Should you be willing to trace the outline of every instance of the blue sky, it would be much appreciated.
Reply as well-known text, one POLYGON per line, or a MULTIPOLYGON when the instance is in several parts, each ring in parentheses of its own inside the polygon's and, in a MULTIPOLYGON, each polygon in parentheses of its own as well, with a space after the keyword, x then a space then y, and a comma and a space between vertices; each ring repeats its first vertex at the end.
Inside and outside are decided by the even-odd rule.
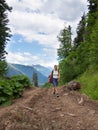
POLYGON ((12 36, 6 47, 6 49, 8 52, 8 54, 6 58, 8 62, 13 63, 28 65, 36 64, 40 64, 44 66, 49 66, 53 68, 54 64, 58 64, 57 57, 57 47, 58 49, 60 43, 58 42, 57 37, 62 29, 66 26, 71 25, 72 29, 72 37, 76 36, 75 35, 76 28, 79 21, 84 12, 87 12, 87 0, 7 0, 5 1, 9 4, 8 5, 13 7, 12 13, 8 13, 8 17, 10 21, 8 26, 9 26, 11 30, 12 36))

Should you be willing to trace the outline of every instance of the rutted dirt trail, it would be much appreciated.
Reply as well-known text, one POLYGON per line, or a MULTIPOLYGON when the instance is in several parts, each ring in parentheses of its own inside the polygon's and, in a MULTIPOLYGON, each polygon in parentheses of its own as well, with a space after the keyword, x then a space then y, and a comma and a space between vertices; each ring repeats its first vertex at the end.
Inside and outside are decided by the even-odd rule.
POLYGON ((90 100, 87 96, 83 95, 82 96, 79 92, 73 91, 67 92, 64 87, 58 87, 60 96, 58 97, 57 97, 52 94, 53 88, 50 89, 46 88, 34 88, 26 90, 22 98, 18 99, 10 106, 2 108, 1 106, 0 111, 0 130, 98 130, 98 101, 94 101, 90 100))

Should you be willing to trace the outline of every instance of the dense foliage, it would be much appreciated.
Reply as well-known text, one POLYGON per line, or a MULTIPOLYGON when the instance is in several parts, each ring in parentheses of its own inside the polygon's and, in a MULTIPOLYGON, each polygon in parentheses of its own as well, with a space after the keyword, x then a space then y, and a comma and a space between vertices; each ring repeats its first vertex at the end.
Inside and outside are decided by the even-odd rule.
POLYGON ((60 42, 60 46, 58 50, 59 63, 61 75, 61 83, 63 84, 78 77, 82 74, 89 68, 97 68, 98 64, 98 28, 98 1, 96 0, 88 0, 89 3, 88 8, 88 14, 83 14, 79 23, 77 27, 77 34, 73 41, 70 40, 71 37, 72 36, 68 37, 68 33, 65 32, 70 32, 69 34, 71 35, 71 29, 67 28, 67 27, 62 30, 58 37, 60 42), (69 40, 70 41, 72 42, 70 44, 69 40))
POLYGON ((13 76, 10 78, 6 79, 2 78, 4 79, 0 79, 0 105, 8 104, 12 103, 13 99, 17 98, 23 95, 23 93, 24 89, 31 86, 30 80, 29 80, 27 76, 21 75, 16 75, 18 76, 13 76))
POLYGON ((7 72, 8 68, 7 62, 4 60, 0 60, 0 77, 5 77, 7 72))

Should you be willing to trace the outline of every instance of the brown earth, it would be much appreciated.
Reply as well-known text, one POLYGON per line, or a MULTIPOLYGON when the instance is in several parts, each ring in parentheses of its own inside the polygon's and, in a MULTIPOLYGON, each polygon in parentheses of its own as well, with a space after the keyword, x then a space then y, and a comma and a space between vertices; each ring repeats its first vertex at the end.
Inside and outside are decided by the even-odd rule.
POLYGON ((98 101, 94 101, 90 99, 85 95, 78 93, 80 92, 73 91, 67 92, 65 89, 65 87, 60 87, 58 88, 60 97, 57 97, 52 94, 53 88, 50 89, 46 88, 34 88, 26 90, 25 91, 23 97, 16 100, 14 102, 12 105, 5 107, 0 107, 0 130, 98 130, 98 101))

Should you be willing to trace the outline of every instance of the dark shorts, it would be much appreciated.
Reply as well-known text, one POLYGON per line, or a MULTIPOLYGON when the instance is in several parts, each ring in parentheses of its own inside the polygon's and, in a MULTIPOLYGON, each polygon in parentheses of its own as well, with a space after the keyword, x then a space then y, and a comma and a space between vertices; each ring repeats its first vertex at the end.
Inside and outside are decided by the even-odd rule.
POLYGON ((53 83, 54 87, 58 86, 58 79, 53 78, 53 83))

